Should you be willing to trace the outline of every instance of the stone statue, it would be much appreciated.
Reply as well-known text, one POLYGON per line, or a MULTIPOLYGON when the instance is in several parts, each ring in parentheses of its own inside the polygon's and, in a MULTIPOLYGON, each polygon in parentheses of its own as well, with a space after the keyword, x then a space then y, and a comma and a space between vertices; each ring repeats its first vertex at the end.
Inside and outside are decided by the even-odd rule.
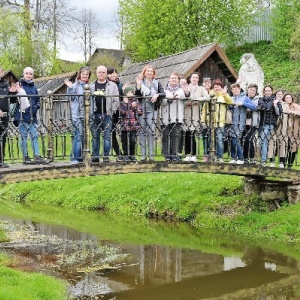
POLYGON ((257 84, 258 86, 258 93, 262 96, 263 89, 264 83, 264 74, 262 69, 260 66, 252 53, 246 53, 244 54, 243 54, 240 60, 241 65, 242 65, 239 71, 237 83, 239 83, 242 89, 246 92, 247 92, 247 86, 250 84, 257 84))

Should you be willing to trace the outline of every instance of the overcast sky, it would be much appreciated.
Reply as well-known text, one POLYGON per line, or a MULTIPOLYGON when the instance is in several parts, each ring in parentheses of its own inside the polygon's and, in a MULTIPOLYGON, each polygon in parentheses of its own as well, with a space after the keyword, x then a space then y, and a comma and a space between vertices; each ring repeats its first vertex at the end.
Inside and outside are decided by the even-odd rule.
MULTIPOLYGON (((113 26, 114 21, 117 16, 118 0, 73 0, 69 3, 72 7, 76 7, 80 9, 84 8, 89 9, 91 8, 98 17, 101 22, 105 26, 104 31, 103 37, 96 41, 96 47, 106 48, 111 49, 119 49, 120 43, 115 36, 116 36, 116 32, 113 26), (110 38, 109 36, 114 36, 110 38)), ((66 60, 73 61, 84 60, 83 50, 78 49, 75 43, 71 40, 65 40, 67 47, 61 45, 59 51, 59 57, 66 60)))

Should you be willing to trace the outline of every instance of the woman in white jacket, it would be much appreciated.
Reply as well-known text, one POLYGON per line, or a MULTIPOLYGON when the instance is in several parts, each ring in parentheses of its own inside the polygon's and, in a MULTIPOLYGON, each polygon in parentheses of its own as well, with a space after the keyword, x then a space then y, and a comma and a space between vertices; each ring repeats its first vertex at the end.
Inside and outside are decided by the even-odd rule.
POLYGON ((166 161, 176 161, 180 160, 180 156, 178 155, 181 136, 182 125, 184 117, 184 101, 186 97, 184 92, 179 83, 180 79, 179 72, 172 72, 166 87, 165 90, 166 98, 162 102, 161 112, 162 132, 162 152, 165 157, 166 161))

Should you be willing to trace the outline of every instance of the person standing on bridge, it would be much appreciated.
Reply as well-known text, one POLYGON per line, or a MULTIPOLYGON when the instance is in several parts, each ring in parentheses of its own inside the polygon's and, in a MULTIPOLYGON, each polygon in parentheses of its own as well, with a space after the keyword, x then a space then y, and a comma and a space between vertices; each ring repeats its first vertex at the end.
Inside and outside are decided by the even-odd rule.
POLYGON ((104 139, 104 151, 103 162, 109 162, 109 156, 111 148, 112 117, 116 112, 119 108, 119 93, 118 86, 114 82, 107 80, 107 68, 102 65, 98 66, 96 71, 97 79, 91 85, 91 92, 93 96, 91 99, 91 104, 90 108, 92 140, 92 162, 99 162, 100 146, 100 134, 102 130, 104 139))
MULTIPOLYGON (((258 104, 258 109, 260 112, 260 117, 259 136, 261 143, 261 162, 262 166, 266 166, 267 157, 268 151, 268 146, 278 119, 282 112, 282 106, 278 98, 276 101, 273 91, 273 87, 270 85, 266 85, 263 90, 263 97, 260 98, 258 104)), ((271 159, 271 167, 274 163, 272 157, 271 159)))
POLYGON ((141 126, 139 133, 139 142, 141 150, 141 161, 146 161, 148 156, 150 161, 154 161, 154 150, 155 134, 157 115, 157 111, 160 109, 161 99, 165 97, 165 92, 163 87, 160 82, 156 78, 156 71, 154 67, 150 65, 146 65, 136 79, 136 86, 135 95, 142 98, 138 98, 142 106, 143 115, 139 117, 141 126))
POLYGON ((162 152, 167 162, 172 161, 177 161, 181 160, 179 153, 180 142, 181 138, 181 133, 184 116, 184 103, 186 96, 184 91, 179 84, 180 76, 177 71, 172 72, 166 87, 165 90, 166 99, 163 99, 162 104, 161 112, 162 132, 162 152))
POLYGON ((243 149, 241 142, 242 135, 246 125, 247 109, 249 109, 252 111, 256 109, 256 105, 252 101, 250 98, 248 98, 244 92, 241 92, 240 84, 236 83, 231 85, 231 90, 233 95, 232 98, 234 102, 234 105, 230 106, 232 113, 232 124, 229 129, 228 133, 231 138, 231 156, 232 160, 229 162, 232 164, 244 164, 243 149))
POLYGON ((185 101, 185 111, 184 109, 185 119, 184 128, 186 129, 185 134, 185 150, 186 158, 183 160, 186 161, 197 162, 197 148, 196 139, 195 135, 200 129, 200 119, 202 107, 204 101, 209 101, 210 99, 209 94, 203 86, 199 86, 200 74, 197 72, 192 72, 190 79, 189 90, 190 94, 189 95, 190 101, 185 101))
POLYGON ((229 95, 227 91, 227 87, 224 87, 223 82, 219 79, 215 79, 213 82, 213 88, 210 92, 210 97, 216 101, 215 106, 215 110, 210 112, 210 103, 206 102, 203 106, 201 117, 201 122, 204 128, 212 123, 212 127, 211 130, 215 130, 216 142, 216 154, 217 162, 222 163, 224 162, 223 158, 224 150, 224 140, 226 136, 225 124, 232 122, 227 118, 228 107, 227 109, 228 104, 233 104, 233 100, 229 95))
POLYGON ((76 81, 73 84, 68 78, 64 81, 67 86, 67 93, 72 95, 70 99, 71 107, 71 117, 73 129, 72 149, 71 156, 71 164, 77 164, 83 162, 83 157, 82 152, 84 140, 84 120, 85 116, 84 111, 84 96, 76 96, 84 94, 84 87, 89 81, 91 75, 91 71, 89 67, 81 67, 78 72, 76 81))
POLYGON ((38 90, 34 83, 34 70, 30 67, 26 67, 23 71, 23 78, 21 78, 19 82, 20 86, 24 89, 28 97, 21 97, 21 100, 17 103, 16 112, 14 119, 14 123, 18 123, 18 127, 20 132, 21 140, 21 148, 23 156, 23 164, 42 164, 49 163, 49 161, 40 156, 38 140, 39 135, 38 128, 38 123, 37 114, 40 107, 40 99, 38 95, 38 90), (31 140, 31 144, 33 152, 33 163, 28 155, 27 142, 28 133, 31 140))

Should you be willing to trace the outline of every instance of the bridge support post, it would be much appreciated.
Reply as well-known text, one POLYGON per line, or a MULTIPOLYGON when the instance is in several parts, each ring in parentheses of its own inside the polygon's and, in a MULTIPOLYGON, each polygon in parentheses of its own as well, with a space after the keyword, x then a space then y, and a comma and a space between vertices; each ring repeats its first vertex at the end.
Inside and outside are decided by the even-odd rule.
POLYGON ((53 145, 54 145, 53 126, 53 120, 52 116, 53 110, 53 94, 51 90, 50 90, 48 91, 47 91, 46 106, 46 111, 48 123, 48 140, 47 157, 50 161, 54 161, 53 145))
POLYGON ((210 140, 209 157, 209 161, 212 162, 216 162, 216 158, 215 139, 215 130, 214 126, 215 126, 213 117, 215 112, 216 112, 216 99, 215 95, 211 95, 211 99, 209 103, 210 118, 209 122, 210 130, 210 140))
POLYGON ((84 106, 85 110, 84 131, 84 143, 83 148, 84 146, 83 153, 83 162, 85 166, 86 167, 90 167, 91 160, 90 149, 90 143, 89 145, 90 137, 90 100, 91 94, 90 90, 89 85, 86 84, 84 87, 84 106))
POLYGON ((279 181, 267 180, 263 177, 244 177, 244 190, 246 195, 256 195, 260 197, 262 201, 274 202, 279 209, 280 205, 279 202, 286 202, 289 204, 294 204, 300 202, 300 182, 291 180, 281 180, 279 181))

